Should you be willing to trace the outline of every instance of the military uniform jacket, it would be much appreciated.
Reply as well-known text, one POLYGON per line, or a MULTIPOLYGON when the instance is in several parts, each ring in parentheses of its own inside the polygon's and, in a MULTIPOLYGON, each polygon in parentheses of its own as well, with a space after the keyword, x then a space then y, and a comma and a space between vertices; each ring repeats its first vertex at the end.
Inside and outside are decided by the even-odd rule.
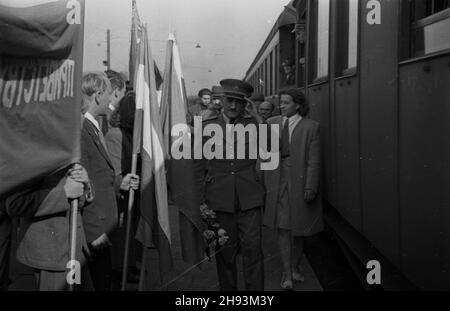
MULTIPOLYGON (((210 125, 222 128, 223 137, 219 137, 221 141, 224 155, 222 159, 214 158, 209 160, 205 158, 205 154, 203 154, 202 160, 196 160, 196 169, 197 181, 200 185, 201 193, 206 204, 215 211, 227 212, 232 213, 236 211, 236 199, 242 210, 248 210, 254 208, 264 206, 264 189, 262 183, 256 170, 256 165, 257 159, 249 157, 249 151, 251 144, 250 135, 246 134, 244 139, 235 136, 234 149, 230 143, 227 147, 226 138, 226 122, 223 115, 221 115, 211 117, 203 121, 203 129, 210 125), (237 145, 245 143, 245 159, 237 159, 237 145), (227 154, 230 156, 234 152, 234 159, 226 158, 227 154)), ((249 116, 243 116, 236 119, 235 126, 239 124, 245 127, 252 124, 258 129, 258 125, 255 119, 249 116)), ((203 148, 208 142, 216 133, 209 135, 203 134, 203 148)), ((256 142, 259 140, 256 134, 256 142)), ((220 148, 218 145, 213 147, 220 148)))

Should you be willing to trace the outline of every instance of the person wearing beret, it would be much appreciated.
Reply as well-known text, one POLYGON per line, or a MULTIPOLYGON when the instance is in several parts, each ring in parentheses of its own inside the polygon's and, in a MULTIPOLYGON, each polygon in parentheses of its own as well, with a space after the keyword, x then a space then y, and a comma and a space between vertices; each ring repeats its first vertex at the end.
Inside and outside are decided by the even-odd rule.
POLYGON ((280 131, 280 164, 277 169, 264 171, 264 182, 266 190, 264 225, 277 231, 279 247, 284 270, 282 274, 281 287, 288 290, 293 288, 293 281, 304 281, 300 266, 302 258, 304 238, 318 233, 323 230, 322 202, 319 193, 319 187, 321 164, 319 123, 308 118, 309 106, 301 90, 294 88, 287 88, 279 92, 282 115, 269 118, 266 123, 279 125, 280 131))
POLYGON ((204 110, 208 110, 208 108, 211 104, 211 97, 212 93, 209 89, 205 88, 203 89, 202 89, 198 92, 199 102, 198 102, 190 107, 189 108, 189 112, 191 116, 192 117, 206 115, 204 114, 209 114, 209 112, 203 112, 204 110))
MULTIPOLYGON (((246 290, 256 290, 260 291, 264 289, 264 272, 262 246, 262 208, 264 204, 264 189, 256 171, 256 160, 249 157, 250 142, 246 140, 245 145, 246 153, 244 159, 238 159, 236 153, 239 137, 227 128, 227 124, 241 125, 245 126, 253 124, 257 126, 262 120, 257 114, 255 104, 247 99, 253 91, 253 87, 244 81, 233 79, 225 79, 220 82, 223 92, 223 113, 203 120, 203 127, 213 125, 222 129, 223 137, 223 158, 214 157, 208 160, 204 158, 196 161, 197 182, 201 191, 203 201, 216 213, 218 222, 227 232, 229 239, 224 246, 216 248, 216 261, 220 290, 229 291, 237 290, 237 267, 236 256, 240 252, 243 258, 244 280, 246 290), (226 137, 231 134, 236 136, 234 145, 227 144, 226 137)), ((207 136, 202 139, 204 144, 213 136, 207 136)))
MULTIPOLYGON (((203 119, 205 119, 216 116, 220 113, 222 107, 221 100, 222 94, 221 87, 215 86, 213 86, 209 102, 206 105, 206 109, 202 110, 199 114, 203 119)), ((207 101, 202 101, 205 102, 207 101)))

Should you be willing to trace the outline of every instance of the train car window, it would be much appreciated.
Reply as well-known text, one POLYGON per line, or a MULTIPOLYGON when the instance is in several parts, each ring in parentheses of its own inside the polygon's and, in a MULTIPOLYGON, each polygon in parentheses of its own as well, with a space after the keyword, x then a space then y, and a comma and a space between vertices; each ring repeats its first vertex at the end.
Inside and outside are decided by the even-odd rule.
POLYGON ((312 0, 313 16, 313 20, 312 25, 314 30, 313 35, 312 47, 314 56, 312 60, 314 62, 312 68, 312 78, 313 82, 327 77, 328 76, 329 50, 329 32, 330 10, 330 0, 312 0))
POLYGON ((269 92, 268 88, 269 86, 268 72, 269 70, 268 63, 268 59, 266 58, 264 62, 264 66, 265 70, 264 75, 264 95, 266 96, 270 95, 268 94, 269 92))
POLYGON ((411 14, 412 20, 410 27, 411 41, 411 47, 410 57, 418 57, 437 52, 450 49, 450 0, 416 0, 412 2, 411 14))
POLYGON ((256 83, 257 91, 260 92, 260 87, 259 78, 260 80, 259 72, 259 68, 256 72, 255 83, 256 83))
POLYGON ((273 65, 272 52, 270 52, 269 57, 269 68, 270 72, 269 77, 269 95, 272 95, 273 93, 273 65))
POLYGON ((259 94, 261 91, 261 66, 260 66, 257 71, 257 81, 258 79, 257 84, 258 88, 257 89, 259 94))
POLYGON ((336 63, 335 72, 336 76, 340 76, 350 74, 356 72, 358 49, 358 16, 359 18, 358 9, 358 0, 342 0, 337 3, 337 14, 338 22, 337 26, 336 55, 336 63))
POLYGON ((260 89, 260 93, 264 94, 264 62, 262 62, 260 68, 260 76, 259 81, 260 89))
POLYGON ((358 0, 349 0, 349 19, 348 36, 349 40, 348 45, 348 68, 352 68, 357 66, 357 57, 358 35, 358 0))
POLYGON ((279 47, 278 43, 275 47, 275 68, 274 72, 275 80, 275 91, 276 93, 279 88, 278 77, 279 76, 277 68, 279 68, 279 47))

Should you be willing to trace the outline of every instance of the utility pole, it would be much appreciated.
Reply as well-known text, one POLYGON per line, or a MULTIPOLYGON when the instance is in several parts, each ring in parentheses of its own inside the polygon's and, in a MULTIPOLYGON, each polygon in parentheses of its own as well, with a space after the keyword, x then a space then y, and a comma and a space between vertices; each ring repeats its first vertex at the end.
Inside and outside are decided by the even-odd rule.
POLYGON ((107 69, 110 70, 111 66, 110 48, 110 29, 107 29, 107 69))

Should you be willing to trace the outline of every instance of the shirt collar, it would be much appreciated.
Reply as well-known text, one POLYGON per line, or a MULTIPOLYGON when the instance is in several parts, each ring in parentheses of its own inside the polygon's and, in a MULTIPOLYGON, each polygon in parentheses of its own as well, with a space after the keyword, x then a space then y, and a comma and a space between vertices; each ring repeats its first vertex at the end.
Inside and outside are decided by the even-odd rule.
POLYGON ((302 118, 299 113, 296 114, 288 118, 289 119, 289 123, 292 124, 302 119, 302 118))
POLYGON ((302 119, 301 115, 297 113, 290 117, 289 118, 285 116, 283 118, 283 125, 285 121, 286 123, 286 120, 289 120, 289 125, 291 125, 301 120, 302 119))
POLYGON ((84 117, 90 121, 96 128, 100 133, 100 129, 98 121, 88 112, 87 111, 84 115, 84 117))

